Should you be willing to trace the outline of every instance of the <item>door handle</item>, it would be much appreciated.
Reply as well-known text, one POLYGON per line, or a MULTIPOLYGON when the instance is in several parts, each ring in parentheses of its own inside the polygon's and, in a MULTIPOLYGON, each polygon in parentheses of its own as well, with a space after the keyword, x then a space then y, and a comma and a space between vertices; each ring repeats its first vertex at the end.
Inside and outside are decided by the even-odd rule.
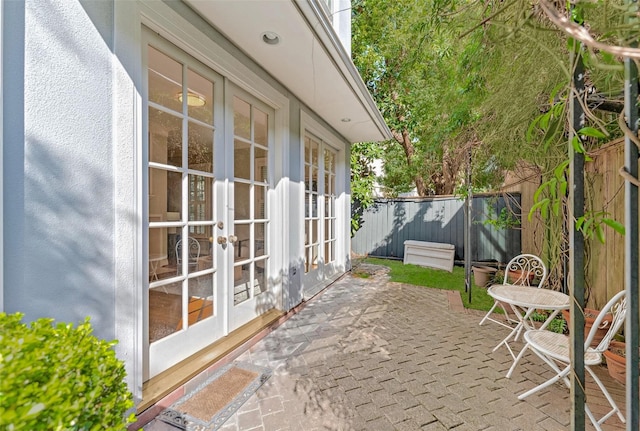
POLYGON ((232 244, 236 243, 238 241, 238 237, 234 235, 229 235, 229 242, 232 244))
POLYGON ((218 244, 219 244, 223 245, 227 243, 227 238, 224 236, 218 236, 217 239, 218 244))

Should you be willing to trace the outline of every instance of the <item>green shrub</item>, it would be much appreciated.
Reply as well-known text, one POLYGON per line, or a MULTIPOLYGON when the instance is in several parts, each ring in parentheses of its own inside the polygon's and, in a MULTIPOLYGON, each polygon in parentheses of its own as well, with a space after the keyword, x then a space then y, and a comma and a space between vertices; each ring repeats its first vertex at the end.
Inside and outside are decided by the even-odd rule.
POLYGON ((126 430, 128 424, 134 420, 134 415, 125 418, 126 413, 133 405, 132 397, 124 380, 125 370, 122 362, 117 359, 112 347, 117 343, 104 341, 93 336, 89 318, 74 328, 72 324, 60 323, 53 325, 53 319, 42 318, 27 325, 21 322, 24 315, 0 313, 0 430, 126 430))

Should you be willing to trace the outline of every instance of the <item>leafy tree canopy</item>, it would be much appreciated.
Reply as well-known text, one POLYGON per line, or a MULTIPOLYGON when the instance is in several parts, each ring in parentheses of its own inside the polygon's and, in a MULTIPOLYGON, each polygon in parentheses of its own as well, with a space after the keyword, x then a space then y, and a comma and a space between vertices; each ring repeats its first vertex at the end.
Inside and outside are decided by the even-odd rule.
MULTIPOLYGON (((521 162, 541 174, 542 185, 536 194, 533 209, 540 212, 545 224, 545 253, 557 283, 563 279, 561 257, 566 250, 569 213, 567 207, 569 151, 584 153, 587 162, 592 150, 623 134, 619 123, 623 90, 623 56, 640 61, 640 50, 632 45, 640 36, 640 28, 637 24, 637 5, 616 0, 553 2, 549 0, 481 1, 437 0, 358 0, 353 2, 353 58, 393 133, 395 140, 381 144, 384 175, 381 180, 390 196, 415 187, 420 195, 456 193, 464 184, 464 171, 470 161, 474 190, 487 190, 503 184, 504 172, 519 174, 521 162), (584 91, 577 102, 584 108, 585 127, 575 131, 569 119, 569 102, 577 93, 573 84, 573 72, 579 58, 584 62, 584 91)), ((605 208, 595 208, 587 199, 584 216, 576 220, 576 227, 587 236, 601 236, 604 225, 621 231, 619 223, 609 219, 605 208)))
MULTIPOLYGON (((566 111, 563 104, 569 93, 571 76, 568 38, 544 16, 537 5, 525 1, 495 2, 420 0, 358 0, 353 2, 353 58, 394 135, 394 140, 381 144, 384 173, 381 181, 391 196, 416 187, 419 195, 452 194, 462 184, 467 160, 472 159, 473 187, 477 190, 487 190, 501 183, 504 172, 523 160, 549 174, 566 156, 566 111), (548 120, 531 128, 536 119, 560 103, 548 120)), ((622 89, 620 59, 608 54, 593 52, 589 58, 588 81, 593 91, 611 96, 622 89)), ((606 3, 587 4, 579 13, 590 18, 593 28, 602 29, 602 39, 614 37, 603 30, 614 28, 622 30, 624 12, 606 3)), ((613 126, 615 115, 593 114, 593 121, 607 133, 618 133, 613 126)))

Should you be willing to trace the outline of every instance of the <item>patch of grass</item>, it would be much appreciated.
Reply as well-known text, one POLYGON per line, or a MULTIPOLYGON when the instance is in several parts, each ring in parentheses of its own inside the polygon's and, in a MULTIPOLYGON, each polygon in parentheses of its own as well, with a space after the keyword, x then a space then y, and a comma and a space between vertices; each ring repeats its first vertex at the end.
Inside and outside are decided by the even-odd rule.
MULTIPOLYGON (((472 287, 472 300, 469 304, 468 297, 468 292, 465 292, 465 272, 463 267, 454 266, 452 274, 451 272, 409 264, 405 265, 402 261, 397 260, 374 258, 365 258, 360 262, 376 265, 386 266, 390 268, 390 274, 391 281, 396 282, 447 290, 459 290, 463 303, 466 308, 488 311, 495 301, 486 293, 486 289, 476 286, 473 282, 473 277, 471 277, 472 287)), ((354 266, 354 271, 357 272, 357 262, 354 266)))

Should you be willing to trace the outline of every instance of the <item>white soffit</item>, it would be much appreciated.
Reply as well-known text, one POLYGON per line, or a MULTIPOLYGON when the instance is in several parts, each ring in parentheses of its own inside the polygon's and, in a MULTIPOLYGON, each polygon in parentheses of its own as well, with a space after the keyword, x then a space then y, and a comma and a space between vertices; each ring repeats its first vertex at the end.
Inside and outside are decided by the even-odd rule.
POLYGON ((289 0, 185 0, 194 10, 213 25, 341 134, 351 142, 372 142, 390 139, 391 135, 382 117, 350 59, 314 0, 293 1, 289 0), (280 42, 275 45, 266 44, 261 37, 266 32, 273 32, 279 36, 280 42))

